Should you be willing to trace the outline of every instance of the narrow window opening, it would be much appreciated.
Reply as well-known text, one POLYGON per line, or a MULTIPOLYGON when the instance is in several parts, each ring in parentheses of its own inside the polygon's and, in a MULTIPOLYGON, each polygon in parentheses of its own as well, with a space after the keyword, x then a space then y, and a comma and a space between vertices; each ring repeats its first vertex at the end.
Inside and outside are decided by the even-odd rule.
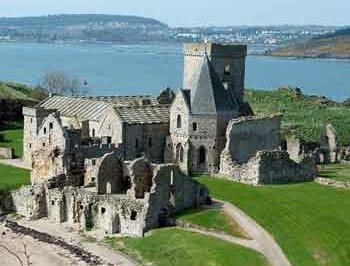
POLYGON ((51 202, 51 205, 55 205, 55 201, 53 199, 51 202))
POLYGON ((83 210, 84 208, 84 206, 82 205, 80 205, 80 209, 83 210))
POLYGON ((94 139, 95 135, 95 129, 92 129, 92 136, 94 139))
POLYGON ((51 123, 53 122, 49 123, 49 129, 52 130, 53 128, 53 123, 51 123))
POLYGON ((32 148, 32 144, 30 142, 29 144, 29 148, 32 148))
POLYGON ((103 207, 101 207, 101 212, 103 215, 106 211, 107 210, 103 207))
POLYGON ((46 145, 46 143, 42 143, 42 146, 45 147, 46 145))
POLYGON ((139 143, 138 139, 135 139, 135 149, 138 149, 139 145, 139 143))
POLYGON ((47 130, 45 126, 43 130, 44 134, 48 133, 47 132, 47 130))
POLYGON ((92 165, 95 166, 96 164, 96 160, 94 159, 92 159, 92 165))
POLYGON ((152 140, 153 142, 152 138, 149 138, 148 141, 148 146, 151 147, 152 147, 152 143, 153 145, 152 140))
POLYGON ((197 131, 197 123, 193 123, 193 131, 197 131))
POLYGON ((178 115, 177 118, 177 128, 181 128, 182 126, 182 120, 180 115, 178 115))

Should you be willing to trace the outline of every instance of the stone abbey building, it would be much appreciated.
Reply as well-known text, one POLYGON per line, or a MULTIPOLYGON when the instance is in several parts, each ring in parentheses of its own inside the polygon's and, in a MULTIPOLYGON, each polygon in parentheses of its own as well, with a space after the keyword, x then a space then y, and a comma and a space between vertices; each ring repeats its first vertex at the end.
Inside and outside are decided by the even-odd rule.
POLYGON ((307 158, 297 162, 290 159, 288 153, 280 150, 280 116, 256 117, 244 97, 245 61, 248 47, 240 45, 186 44, 184 51, 184 87, 176 92, 166 88, 159 96, 132 96, 76 97, 52 96, 33 108, 24 108, 24 160, 32 169, 32 186, 13 192, 13 200, 16 210, 26 216, 33 218, 48 217, 54 221, 65 222, 85 228, 101 229, 108 233, 120 232, 125 234, 142 236, 148 229, 166 224, 170 215, 181 210, 203 204, 210 201, 208 190, 188 176, 199 174, 217 174, 229 179, 250 184, 260 184, 310 180, 316 174, 314 164, 307 158))

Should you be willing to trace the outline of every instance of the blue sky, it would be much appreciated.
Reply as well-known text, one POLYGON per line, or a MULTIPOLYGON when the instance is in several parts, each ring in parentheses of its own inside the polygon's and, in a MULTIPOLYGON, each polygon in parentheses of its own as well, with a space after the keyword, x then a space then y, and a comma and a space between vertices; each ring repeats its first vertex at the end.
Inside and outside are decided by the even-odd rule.
POLYGON ((15 16, 38 15, 69 13, 100 13, 137 15, 151 17, 158 19, 172 26, 186 26, 229 25, 260 25, 283 24, 312 24, 335 25, 350 25, 350 0, 243 0, 239 1, 235 0, 0 0, 0 16, 4 16, 11 17, 15 16))

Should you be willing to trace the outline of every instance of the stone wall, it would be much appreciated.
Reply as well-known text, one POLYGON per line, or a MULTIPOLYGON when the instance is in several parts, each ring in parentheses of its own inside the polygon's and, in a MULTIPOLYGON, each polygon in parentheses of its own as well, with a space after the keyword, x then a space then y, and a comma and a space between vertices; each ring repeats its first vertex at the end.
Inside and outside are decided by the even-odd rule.
POLYGON ((312 181, 317 175, 317 168, 312 158, 305 158, 302 162, 298 163, 290 159, 289 154, 283 151, 260 151, 245 164, 237 164, 227 152, 222 154, 221 159, 221 165, 220 174, 227 179, 248 184, 257 185, 282 183, 297 182, 312 181))
POLYGON ((350 189, 350 183, 349 181, 347 182, 338 181, 333 179, 327 178, 321 178, 319 177, 315 179, 315 183, 316 182, 322 185, 329 186, 337 188, 350 189))
POLYGON ((0 148, 0 160, 1 158, 6 159, 13 159, 14 157, 14 150, 13 148, 1 147, 0 148))
POLYGON ((227 128, 226 138, 227 140, 225 149, 238 164, 246 163, 251 157, 255 156, 258 151, 263 150, 274 150, 279 148, 280 144, 280 134, 281 116, 277 115, 267 117, 244 117, 231 120, 227 128))

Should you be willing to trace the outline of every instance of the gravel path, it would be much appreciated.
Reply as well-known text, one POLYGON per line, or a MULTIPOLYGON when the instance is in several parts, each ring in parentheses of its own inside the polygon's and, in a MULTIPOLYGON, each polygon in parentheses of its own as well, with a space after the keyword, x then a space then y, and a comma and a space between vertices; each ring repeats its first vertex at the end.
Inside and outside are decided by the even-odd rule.
POLYGON ((2 164, 15 167, 18 168, 26 169, 28 170, 32 170, 31 168, 24 163, 22 159, 0 159, 0 164, 2 164))
MULTIPOLYGON (((23 219, 18 222, 17 220, 18 224, 26 228, 29 228, 38 232, 49 235, 60 240, 60 241, 64 242, 66 247, 70 248, 70 246, 73 247, 73 252, 78 246, 81 250, 77 252, 84 254, 83 255, 85 258, 87 254, 91 254, 92 256, 103 260, 103 263, 97 265, 124 266, 134 266, 138 265, 137 263, 123 254, 109 248, 103 242, 103 236, 99 239, 87 239, 86 236, 82 235, 75 231, 73 231, 61 224, 53 223, 46 219, 42 219, 33 221, 28 221, 23 219)), ((63 248, 54 244, 49 244, 45 243, 49 246, 65 250, 67 254, 67 248, 63 248)), ((71 265, 63 263, 64 264, 46 264, 47 266, 58 265, 71 265)), ((59 244, 57 240, 55 242, 59 244)))
MULTIPOLYGON (((262 227, 256 222, 237 207, 229 203, 217 200, 215 200, 216 205, 219 206, 237 222, 246 233, 256 241, 256 248, 252 248, 264 254, 268 261, 272 266, 291 266, 291 265, 287 257, 280 247, 271 235, 262 227)), ((227 240, 225 238, 222 240, 227 240)))

